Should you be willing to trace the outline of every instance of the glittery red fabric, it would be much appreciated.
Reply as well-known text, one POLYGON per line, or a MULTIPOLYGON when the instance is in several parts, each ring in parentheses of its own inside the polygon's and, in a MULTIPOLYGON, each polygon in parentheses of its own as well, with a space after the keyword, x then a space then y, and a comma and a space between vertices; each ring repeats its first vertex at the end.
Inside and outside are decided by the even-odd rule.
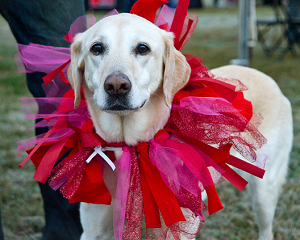
POLYGON ((51 177, 49 181, 49 185, 51 186, 55 185, 58 181, 65 177, 69 178, 68 179, 63 186, 60 187, 60 191, 63 195, 65 197, 68 199, 72 199, 74 196, 79 186, 84 174, 85 170, 87 164, 86 161, 82 161, 83 158, 87 158, 91 155, 92 151, 92 149, 88 148, 79 152, 74 156, 72 158, 68 158, 53 169, 52 173, 53 177, 51 177))
POLYGON ((138 162, 138 157, 136 151, 134 147, 130 147, 131 159, 131 176, 127 199, 125 219, 125 224, 123 234, 123 239, 127 240, 134 239, 141 239, 142 228, 143 218, 143 198, 141 186, 141 179, 139 167, 138 162))

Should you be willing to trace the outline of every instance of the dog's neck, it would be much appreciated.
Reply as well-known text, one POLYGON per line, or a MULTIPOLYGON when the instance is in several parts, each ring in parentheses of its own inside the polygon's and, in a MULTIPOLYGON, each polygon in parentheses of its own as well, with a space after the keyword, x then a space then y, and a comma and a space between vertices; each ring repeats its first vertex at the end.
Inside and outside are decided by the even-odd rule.
POLYGON ((164 127, 167 122, 170 115, 170 108, 166 104, 163 97, 162 89, 160 89, 153 95, 148 103, 142 109, 127 115, 121 115, 111 114, 100 110, 92 98, 92 94, 86 87, 85 89, 86 102, 88 102, 88 106, 96 131, 102 139, 103 138, 106 142, 123 142, 130 146, 135 145, 139 142, 145 141, 147 142, 154 137, 157 132, 164 127))

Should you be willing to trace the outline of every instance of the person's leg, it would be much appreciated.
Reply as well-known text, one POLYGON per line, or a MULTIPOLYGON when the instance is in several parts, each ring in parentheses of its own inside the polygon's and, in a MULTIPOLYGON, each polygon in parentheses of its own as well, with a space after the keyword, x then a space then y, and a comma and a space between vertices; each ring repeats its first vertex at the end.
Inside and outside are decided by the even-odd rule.
POLYGON ((46 225, 43 234, 42 240, 72 240, 79 239, 82 233, 82 229, 78 212, 79 207, 79 203, 69 204, 67 199, 62 196, 59 191, 55 191, 47 184, 43 184, 39 183, 39 184, 44 201, 44 205, 46 225))

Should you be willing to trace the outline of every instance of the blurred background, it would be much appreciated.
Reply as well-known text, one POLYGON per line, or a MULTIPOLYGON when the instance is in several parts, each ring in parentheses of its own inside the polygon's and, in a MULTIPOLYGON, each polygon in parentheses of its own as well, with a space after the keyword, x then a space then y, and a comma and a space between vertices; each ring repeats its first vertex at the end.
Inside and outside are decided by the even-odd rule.
MULTIPOLYGON (((291 155, 289 173, 277 206, 274 224, 274 239, 300 239, 300 164, 299 160, 300 148, 300 73, 299 0, 282 1, 262 0, 253 1, 221 0, 191 0, 190 12, 198 15, 199 21, 195 31, 182 52, 196 55, 203 59, 203 63, 210 69, 232 63, 237 63, 255 68, 271 76, 279 85, 292 104, 294 121, 294 146, 291 155)), ((27 88, 25 80, 25 74, 18 73, 14 60, 14 55, 17 51, 16 42, 5 20, 0 15, 0 164, 0 202, 4 231, 6 239, 13 240, 41 239, 44 222, 41 194, 37 184, 32 178, 35 170, 32 164, 28 162, 22 169, 18 167, 20 162, 15 155, 17 141, 34 136, 34 130, 27 131, 33 125, 33 121, 24 121, 19 98, 31 96, 27 88)), ((229 184, 223 183, 218 186, 218 192, 225 208, 207 219, 198 239, 257 239, 257 225, 252 211, 250 198, 246 191, 240 192, 229 184)), ((94 14, 98 20, 111 9, 116 8, 121 12, 125 1, 107 0, 90 0, 85 2, 89 13, 94 14)), ((170 4, 176 4, 176 0, 170 4)))

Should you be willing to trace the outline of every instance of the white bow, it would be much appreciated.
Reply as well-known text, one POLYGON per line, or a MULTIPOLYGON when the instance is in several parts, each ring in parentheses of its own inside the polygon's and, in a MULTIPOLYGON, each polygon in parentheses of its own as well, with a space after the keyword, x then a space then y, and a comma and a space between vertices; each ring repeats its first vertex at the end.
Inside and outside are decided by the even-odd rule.
POLYGON ((116 167, 115 166, 114 164, 108 157, 104 152, 105 151, 118 151, 122 150, 122 147, 104 147, 104 148, 99 145, 94 148, 94 151, 89 157, 86 161, 88 163, 98 154, 105 160, 112 169, 114 171, 116 167))

